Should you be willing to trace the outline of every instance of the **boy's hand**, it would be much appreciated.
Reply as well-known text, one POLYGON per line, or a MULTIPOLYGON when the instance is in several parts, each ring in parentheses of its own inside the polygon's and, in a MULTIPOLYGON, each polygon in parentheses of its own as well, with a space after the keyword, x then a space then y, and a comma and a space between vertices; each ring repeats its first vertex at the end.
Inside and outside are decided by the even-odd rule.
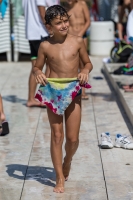
POLYGON ((34 73, 35 79, 37 83, 45 86, 47 84, 47 80, 45 74, 40 70, 38 70, 34 73))
POLYGON ((89 76, 89 70, 88 69, 84 69, 78 74, 78 78, 80 81, 81 86, 82 85, 88 82, 89 76))

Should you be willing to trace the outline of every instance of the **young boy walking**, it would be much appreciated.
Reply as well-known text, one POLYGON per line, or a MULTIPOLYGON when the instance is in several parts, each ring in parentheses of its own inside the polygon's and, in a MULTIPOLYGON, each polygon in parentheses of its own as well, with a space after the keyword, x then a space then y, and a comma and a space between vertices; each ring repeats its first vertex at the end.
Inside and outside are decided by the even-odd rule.
POLYGON ((79 141, 79 133, 81 117, 81 87, 79 86, 84 86, 88 87, 87 83, 89 74, 92 69, 92 65, 87 53, 83 39, 79 37, 68 34, 69 26, 69 16, 65 9, 62 6, 56 5, 48 8, 45 16, 46 26, 49 32, 50 36, 47 41, 42 42, 39 49, 38 54, 37 61, 33 69, 33 73, 35 77, 37 83, 41 84, 40 88, 36 96, 41 102, 47 104, 47 111, 51 129, 51 154, 52 160, 56 173, 56 185, 53 192, 60 193, 64 193, 64 183, 68 178, 70 170, 73 155, 74 155, 78 147, 79 141), (66 141, 65 148, 66 154, 62 165, 62 146, 64 138, 63 121, 63 113, 65 117, 65 131, 66 141), (49 78, 46 78, 46 76, 42 71, 44 65, 47 59, 50 69, 49 78), (80 73, 78 73, 80 58, 84 65, 80 73))
MULTIPOLYGON (((68 13, 71 17, 70 18, 70 22, 69 33, 75 35, 82 37, 84 40, 86 48, 87 49, 88 44, 88 40, 86 32, 90 25, 90 15, 88 7, 85 1, 77 0, 67 0, 68 8, 68 13)), ((85 93, 85 88, 82 88, 82 99, 84 100, 88 100, 88 96, 85 93)), ((82 61, 81 63, 80 61, 80 69, 82 69, 83 65, 82 61)))

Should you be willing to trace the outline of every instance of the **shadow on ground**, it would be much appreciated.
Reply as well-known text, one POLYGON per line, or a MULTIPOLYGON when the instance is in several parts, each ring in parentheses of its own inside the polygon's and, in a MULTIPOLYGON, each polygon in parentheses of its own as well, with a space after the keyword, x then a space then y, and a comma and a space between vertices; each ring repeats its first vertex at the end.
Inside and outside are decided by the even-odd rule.
POLYGON ((56 177, 55 173, 54 168, 46 167, 35 166, 31 166, 16 164, 12 164, 10 165, 6 165, 7 169, 6 171, 10 177, 11 177, 22 180, 32 180, 40 182, 40 183, 48 186, 55 187, 55 184, 51 181, 55 181, 56 179, 56 177))
POLYGON ((90 96, 95 97, 93 98, 98 97, 102 97, 104 101, 109 101, 107 102, 111 101, 111 102, 115 101, 114 97, 112 93, 107 93, 109 94, 105 93, 98 93, 93 92, 89 93, 85 93, 88 94, 90 96))
POLYGON ((7 95, 9 96, 5 96, 1 97, 3 98, 3 100, 14 103, 22 103, 23 105, 27 105, 26 104, 27 101, 24 99, 19 98, 15 95, 7 95))
MULTIPOLYGON (((3 98, 3 100, 14 103, 20 103, 24 105, 25 106, 26 106, 27 100, 18 98, 16 95, 7 95, 9 96, 5 96, 1 97, 3 98)), ((110 94, 104 93, 97 93, 91 92, 93 93, 85 93, 87 94, 94 97, 103 97, 103 100, 106 101, 115 101, 113 95, 114 94, 108 93, 110 94)))

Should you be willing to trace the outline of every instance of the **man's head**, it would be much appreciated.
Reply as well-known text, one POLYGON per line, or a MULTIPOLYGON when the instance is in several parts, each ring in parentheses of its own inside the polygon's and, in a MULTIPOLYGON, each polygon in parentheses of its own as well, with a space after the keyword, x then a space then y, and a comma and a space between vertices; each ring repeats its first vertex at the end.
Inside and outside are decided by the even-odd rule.
POLYGON ((54 6, 49 7, 46 12, 45 17, 45 23, 48 30, 51 35, 56 34, 66 35, 68 31, 69 25, 69 16, 67 12, 62 6, 58 5, 54 5, 54 6))

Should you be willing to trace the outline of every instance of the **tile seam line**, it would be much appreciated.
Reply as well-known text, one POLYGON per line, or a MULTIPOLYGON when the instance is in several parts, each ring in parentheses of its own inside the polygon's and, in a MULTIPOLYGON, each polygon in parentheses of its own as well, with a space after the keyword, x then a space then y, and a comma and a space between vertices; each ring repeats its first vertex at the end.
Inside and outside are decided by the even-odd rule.
MULTIPOLYGON (((125 112, 125 114, 128 120, 131 125, 132 128, 133 126, 127 113, 123 105, 123 104, 120 99, 119 94, 118 96, 117 92, 109 79, 106 78, 108 77, 106 71, 105 73, 105 68, 104 70, 104 75, 107 82, 109 86, 110 90, 113 90, 113 92, 115 95, 115 100, 119 110, 122 116, 122 118, 123 118, 126 125, 131 135, 133 136, 133 134, 130 129, 128 125, 127 126, 127 121, 125 121, 125 118, 122 112, 121 111, 120 107, 122 107, 124 112, 125 112)), ((125 103, 127 104, 126 101, 125 103)), ((125 99, 124 100, 125 102, 125 99)))
POLYGON ((39 125, 39 122, 42 110, 41 109, 39 116, 37 125, 35 134, 32 145, 29 158, 27 165, 26 174, 25 172, 24 181, 22 187, 22 188, 19 200, 21 200, 23 193, 25 182, 26 177, 27 173, 27 172, 29 165, 30 160, 33 148, 35 139, 37 134, 37 130, 39 125))
MULTIPOLYGON (((97 139, 99 147, 99 151, 101 163, 102 166, 103 176, 105 184, 107 199, 108 200, 109 200, 108 193, 107 185, 104 171, 103 162, 101 153, 99 140, 98 136, 97 123, 96 118, 94 105, 93 100, 93 96, 92 99, 92 105, 93 111, 94 119, 96 130, 97 139)), ((91 94, 93 91, 93 89, 91 89, 91 94)))

